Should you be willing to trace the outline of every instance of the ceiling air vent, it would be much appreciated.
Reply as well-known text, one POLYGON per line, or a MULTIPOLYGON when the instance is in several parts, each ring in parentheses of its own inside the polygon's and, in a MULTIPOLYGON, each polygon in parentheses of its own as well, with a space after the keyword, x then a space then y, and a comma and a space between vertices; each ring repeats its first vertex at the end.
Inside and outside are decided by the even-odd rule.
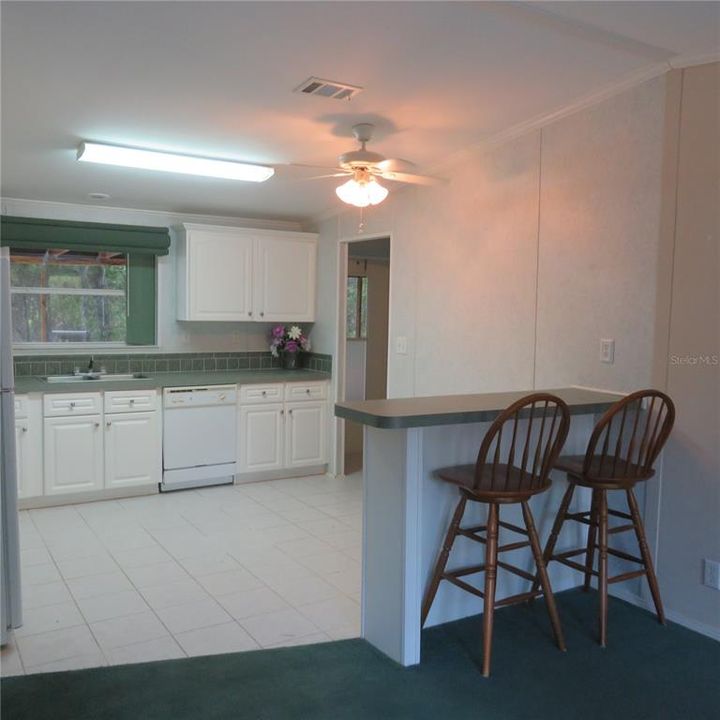
POLYGON ((364 88, 334 81, 326 80, 315 77, 310 77, 294 90, 296 92, 342 100, 350 100, 364 88))

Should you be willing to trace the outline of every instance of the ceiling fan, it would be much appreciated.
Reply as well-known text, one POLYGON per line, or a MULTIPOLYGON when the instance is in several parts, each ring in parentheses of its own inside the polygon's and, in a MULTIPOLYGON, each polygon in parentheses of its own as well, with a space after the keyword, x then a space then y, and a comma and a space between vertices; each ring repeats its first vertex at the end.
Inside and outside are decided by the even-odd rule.
POLYGON ((359 123, 352 127, 353 135, 360 144, 360 149, 344 153, 338 157, 337 172, 306 178, 308 180, 336 177, 349 177, 348 181, 336 188, 336 193, 343 202, 359 207, 380 204, 388 196, 388 189, 378 182, 378 178, 404 183, 423 185, 434 185, 442 182, 440 179, 404 171, 413 167, 413 163, 399 159, 387 159, 381 154, 367 150, 366 145, 372 138, 375 125, 369 123, 359 123))

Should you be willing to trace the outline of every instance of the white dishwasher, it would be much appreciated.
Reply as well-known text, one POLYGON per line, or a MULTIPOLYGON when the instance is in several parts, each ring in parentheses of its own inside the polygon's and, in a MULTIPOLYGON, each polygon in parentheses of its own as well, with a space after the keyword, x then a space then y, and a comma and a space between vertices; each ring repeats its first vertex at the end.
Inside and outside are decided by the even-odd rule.
POLYGON ((163 392, 163 474, 161 492, 201 486, 232 483, 237 469, 237 385, 165 388, 163 392))

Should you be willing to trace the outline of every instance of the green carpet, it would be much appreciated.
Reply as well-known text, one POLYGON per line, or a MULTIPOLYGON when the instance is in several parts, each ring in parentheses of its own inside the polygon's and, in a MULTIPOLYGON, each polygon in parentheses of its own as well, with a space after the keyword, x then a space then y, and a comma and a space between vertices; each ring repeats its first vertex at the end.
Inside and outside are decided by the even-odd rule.
POLYGON ((496 613, 493 674, 487 681, 480 674, 480 616, 424 631, 422 665, 402 669, 359 639, 304 647, 261 651, 3 679, 2 685, 2 720, 213 720, 217 719, 288 720, 389 720, 399 718, 417 720, 566 720, 716 720, 720 715, 720 644, 676 625, 660 626, 651 614, 615 599, 611 601, 609 647, 603 651, 594 640, 597 595, 573 591, 557 596, 569 651, 561 654, 553 644, 543 602, 507 608, 496 613))

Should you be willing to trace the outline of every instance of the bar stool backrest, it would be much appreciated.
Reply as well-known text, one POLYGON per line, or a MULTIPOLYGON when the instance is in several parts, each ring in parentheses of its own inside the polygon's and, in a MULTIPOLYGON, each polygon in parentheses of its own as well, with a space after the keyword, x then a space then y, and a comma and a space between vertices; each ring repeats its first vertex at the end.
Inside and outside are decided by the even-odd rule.
POLYGON ((636 479, 642 480, 652 476, 654 463, 668 438, 674 424, 675 408, 671 398, 658 390, 648 389, 634 392, 613 405, 599 420, 589 441, 584 462, 583 474, 591 478, 636 479))
POLYGON ((482 441, 476 462, 475 487, 479 490, 481 484, 486 486, 488 482, 493 489, 501 491, 521 487, 531 490, 536 490, 549 485, 549 473, 567 437, 570 421, 568 405, 560 398, 548 393, 536 393, 521 398, 503 411, 492 424, 482 441))

